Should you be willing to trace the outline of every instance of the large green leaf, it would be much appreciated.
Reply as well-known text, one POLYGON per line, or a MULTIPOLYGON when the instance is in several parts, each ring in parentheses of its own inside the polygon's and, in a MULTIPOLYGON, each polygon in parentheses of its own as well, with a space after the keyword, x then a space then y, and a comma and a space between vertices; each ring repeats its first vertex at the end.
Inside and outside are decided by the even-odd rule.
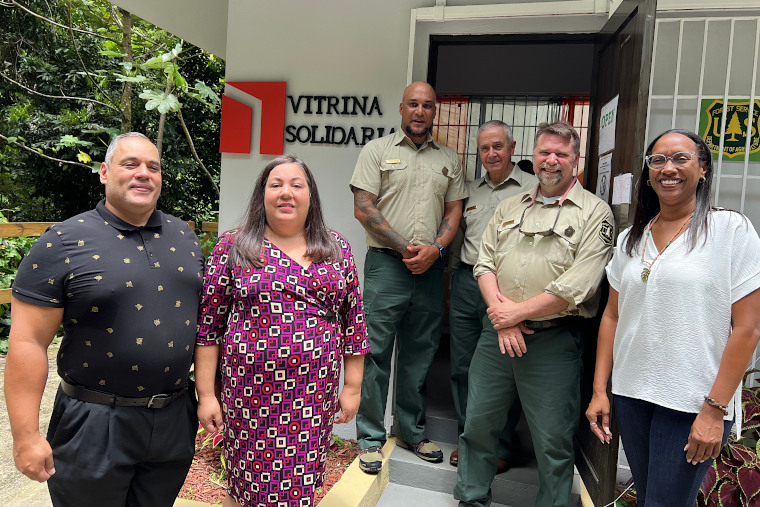
POLYGON ((156 109, 163 114, 172 111, 177 112, 181 106, 178 99, 173 93, 166 94, 165 92, 156 90, 145 90, 138 96, 146 100, 145 109, 150 110, 156 109))

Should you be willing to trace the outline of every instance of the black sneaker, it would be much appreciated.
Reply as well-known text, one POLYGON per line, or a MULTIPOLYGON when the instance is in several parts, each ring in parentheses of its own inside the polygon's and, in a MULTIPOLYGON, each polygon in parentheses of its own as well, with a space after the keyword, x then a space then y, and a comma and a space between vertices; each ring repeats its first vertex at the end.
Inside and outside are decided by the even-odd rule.
POLYGON ((381 446, 372 446, 361 450, 359 456, 359 467, 363 472, 371 474, 377 474, 382 468, 382 461, 381 446))

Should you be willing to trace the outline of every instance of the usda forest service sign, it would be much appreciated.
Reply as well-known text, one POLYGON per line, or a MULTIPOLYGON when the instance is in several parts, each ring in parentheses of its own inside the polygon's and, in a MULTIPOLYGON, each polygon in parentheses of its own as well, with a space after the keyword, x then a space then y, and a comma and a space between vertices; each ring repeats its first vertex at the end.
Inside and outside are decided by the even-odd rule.
POLYGON ((760 100, 756 100, 754 104, 751 125, 748 120, 750 100, 729 100, 726 110, 726 127, 721 131, 720 127, 723 115, 723 100, 709 99, 703 99, 700 118, 700 133, 716 159, 719 151, 722 133, 724 138, 723 160, 744 161, 744 156, 747 145, 747 132, 749 123, 750 137, 749 149, 751 161, 760 161, 760 100))

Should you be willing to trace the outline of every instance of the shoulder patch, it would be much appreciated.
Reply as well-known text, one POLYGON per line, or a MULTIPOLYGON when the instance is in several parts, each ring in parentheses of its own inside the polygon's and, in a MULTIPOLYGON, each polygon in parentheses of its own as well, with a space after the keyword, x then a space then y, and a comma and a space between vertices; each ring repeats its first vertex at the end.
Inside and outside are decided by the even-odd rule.
POLYGON ((613 231, 614 229, 612 224, 607 218, 600 224, 599 237, 606 245, 613 246, 613 231))

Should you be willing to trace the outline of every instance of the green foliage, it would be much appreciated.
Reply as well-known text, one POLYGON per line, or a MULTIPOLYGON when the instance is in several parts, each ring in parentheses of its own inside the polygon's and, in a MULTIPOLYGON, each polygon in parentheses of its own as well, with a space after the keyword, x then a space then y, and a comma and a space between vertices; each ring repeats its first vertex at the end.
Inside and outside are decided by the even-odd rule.
POLYGON ((747 507, 757 506, 760 502, 760 386, 749 387, 747 380, 749 375, 760 372, 756 369, 750 369, 745 373, 742 394, 742 432, 738 439, 732 434, 708 472, 701 486, 696 505, 700 507, 728 506, 747 507))
POLYGON ((156 140, 162 113, 166 115, 162 133, 163 189, 159 208, 187 220, 208 221, 218 206, 218 196, 211 181, 193 157, 177 114, 180 109, 199 156, 217 185, 222 156, 218 152, 220 94, 223 86, 224 61, 132 15, 132 61, 128 61, 122 46, 124 13, 106 0, 72 0, 69 14, 69 2, 25 2, 21 4, 43 18, 35 17, 12 5, 0 9, 0 108, 0 206, 13 221, 59 221, 91 208, 103 197, 103 188, 93 170, 99 167, 111 138, 122 131, 122 120, 127 121, 123 93, 131 107, 131 122, 125 129, 142 132, 156 140), (68 28, 70 16, 74 33, 73 39, 68 28))
MULTIPOLYGON (((30 249, 36 238, 22 237, 0 237, 0 289, 10 288, 16 276, 17 270, 22 258, 30 249)), ((0 305, 0 354, 6 354, 8 347, 8 338, 10 327, 10 304, 0 305)), ((0 223, 5 223, 8 221, 2 213, 0 213, 0 223)))

